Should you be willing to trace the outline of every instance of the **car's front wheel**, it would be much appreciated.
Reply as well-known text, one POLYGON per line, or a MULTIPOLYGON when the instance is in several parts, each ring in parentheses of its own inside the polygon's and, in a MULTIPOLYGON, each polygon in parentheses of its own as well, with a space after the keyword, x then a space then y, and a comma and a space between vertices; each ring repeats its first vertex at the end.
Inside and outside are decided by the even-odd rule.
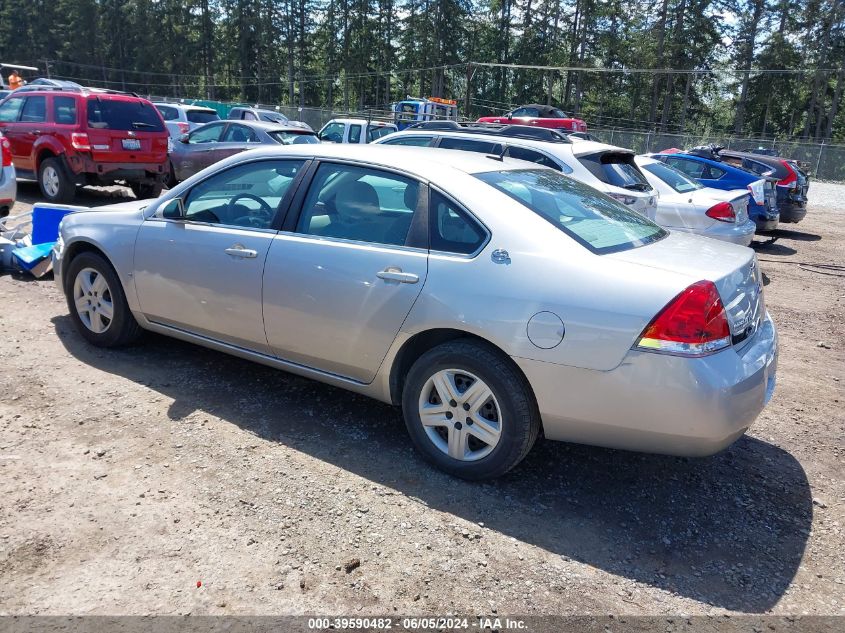
POLYGON ((73 258, 68 267, 65 285, 65 293, 71 317, 79 333, 91 343, 100 347, 118 347, 130 344, 139 338, 143 332, 129 309, 122 285, 112 266, 100 255, 90 252, 84 252, 73 258))
POLYGON ((406 378, 403 391, 403 412, 407 428, 414 444, 427 459, 439 468, 458 477, 475 480, 497 477, 515 467, 528 453, 539 434, 540 418, 530 387, 525 378, 506 356, 486 344, 469 340, 458 340, 443 344, 423 354, 413 365, 406 378))

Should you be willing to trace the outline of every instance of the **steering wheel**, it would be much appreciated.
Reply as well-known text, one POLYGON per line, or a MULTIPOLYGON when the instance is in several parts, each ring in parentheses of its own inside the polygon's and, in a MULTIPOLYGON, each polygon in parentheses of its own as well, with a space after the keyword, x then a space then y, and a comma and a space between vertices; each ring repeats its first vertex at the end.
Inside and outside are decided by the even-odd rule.
POLYGON ((237 202, 242 199, 249 199, 258 203, 261 208, 255 211, 249 210, 249 214, 234 219, 235 223, 240 224, 244 223, 252 226, 263 227, 272 220, 274 214, 273 210, 265 200, 258 196, 247 192, 236 194, 227 204, 227 216, 230 217, 235 213, 237 207, 246 208, 244 205, 238 205, 237 202))

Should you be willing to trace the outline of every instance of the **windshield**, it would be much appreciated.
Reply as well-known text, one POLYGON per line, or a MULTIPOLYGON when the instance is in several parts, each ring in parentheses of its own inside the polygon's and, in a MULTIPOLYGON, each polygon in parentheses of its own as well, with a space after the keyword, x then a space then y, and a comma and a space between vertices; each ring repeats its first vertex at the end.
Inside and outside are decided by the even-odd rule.
POLYGON ((667 184, 674 190, 679 193, 684 193, 703 188, 703 185, 691 179, 682 172, 665 164, 657 162, 658 163, 644 165, 643 168, 667 184))
POLYGON ((277 142, 283 145, 304 144, 314 144, 320 142, 315 134, 308 132, 278 131, 271 131, 267 134, 277 142))
POLYGON ((651 187, 634 163, 633 155, 625 153, 602 152, 579 157, 579 161, 595 176, 601 181, 614 186, 635 191, 650 191, 651 187))
POLYGON ((189 110, 186 112, 187 120, 192 123, 202 124, 219 120, 220 118, 216 112, 207 110, 189 110))
POLYGON ((134 130, 156 132, 164 131, 163 121, 157 110, 153 106, 142 101, 137 101, 91 98, 88 102, 88 124, 90 128, 97 129, 126 130, 134 130))
POLYGON ((662 228, 613 199, 584 184, 547 169, 528 169, 491 172, 474 175, 479 179, 524 205, 593 252, 599 254, 627 250, 653 242, 669 235, 662 228))

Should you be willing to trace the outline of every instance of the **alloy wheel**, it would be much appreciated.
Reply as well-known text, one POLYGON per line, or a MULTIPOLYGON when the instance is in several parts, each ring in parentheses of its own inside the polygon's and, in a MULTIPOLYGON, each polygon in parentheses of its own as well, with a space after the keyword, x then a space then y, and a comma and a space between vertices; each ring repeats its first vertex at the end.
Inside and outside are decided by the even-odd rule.
POLYGON ((55 167, 48 165, 43 169, 42 176, 42 184, 45 191, 50 197, 55 197, 59 193, 60 185, 60 180, 59 175, 55 167))

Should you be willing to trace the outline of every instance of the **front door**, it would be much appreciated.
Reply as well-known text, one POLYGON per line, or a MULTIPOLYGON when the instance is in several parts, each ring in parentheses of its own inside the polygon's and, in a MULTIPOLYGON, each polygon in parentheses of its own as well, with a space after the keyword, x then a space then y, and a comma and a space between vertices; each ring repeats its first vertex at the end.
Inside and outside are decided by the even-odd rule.
POLYGON ((265 160, 241 164, 211 176, 194 186, 185 196, 183 217, 172 218, 166 217, 175 205, 167 205, 142 224, 135 247, 135 286, 142 312, 153 322, 174 327, 247 349, 270 354, 262 319, 262 274, 267 253, 276 233, 273 227, 277 215, 287 204, 286 196, 303 166, 302 160, 265 160))
POLYGON ((418 209, 422 188, 418 182, 396 173, 337 163, 322 163, 314 176, 295 226, 278 234, 270 247, 264 277, 264 316, 268 341, 274 353, 285 360, 366 383, 372 380, 425 282, 427 274, 427 249, 423 240, 418 244, 419 224, 424 218, 418 209))

